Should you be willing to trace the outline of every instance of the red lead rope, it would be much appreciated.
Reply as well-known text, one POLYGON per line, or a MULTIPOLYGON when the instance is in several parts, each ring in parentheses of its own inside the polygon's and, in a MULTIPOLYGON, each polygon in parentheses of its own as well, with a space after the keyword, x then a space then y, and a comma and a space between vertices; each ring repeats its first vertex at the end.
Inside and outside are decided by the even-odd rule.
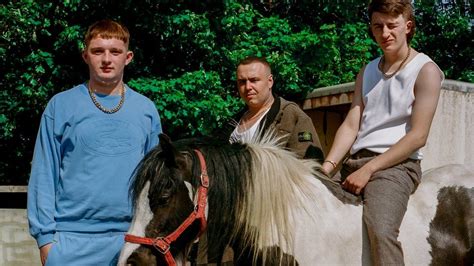
POLYGON ((208 178, 206 163, 203 154, 198 150, 194 150, 199 159, 201 168, 200 183, 201 183, 198 189, 198 200, 195 209, 181 225, 172 233, 165 237, 150 238, 137 236, 128 234, 125 235, 125 241, 132 243, 152 246, 156 248, 161 254, 163 254, 168 265, 175 266, 176 263, 170 251, 170 245, 192 224, 197 220, 200 222, 200 229, 198 237, 203 233, 207 225, 205 214, 205 210, 207 202, 207 195, 209 184, 209 176, 208 178))

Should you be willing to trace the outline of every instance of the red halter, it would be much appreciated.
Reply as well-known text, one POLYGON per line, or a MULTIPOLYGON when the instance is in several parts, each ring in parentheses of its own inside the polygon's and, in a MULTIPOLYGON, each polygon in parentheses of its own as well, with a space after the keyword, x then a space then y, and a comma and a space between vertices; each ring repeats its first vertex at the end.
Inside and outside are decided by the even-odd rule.
POLYGON ((201 165, 200 185, 198 189, 198 199, 194 210, 182 224, 172 233, 165 237, 150 238, 137 236, 126 234, 125 237, 125 241, 132 243, 152 246, 156 248, 164 257, 168 265, 172 266, 177 265, 170 251, 170 245, 179 238, 180 235, 192 224, 198 219, 200 226, 198 237, 203 233, 207 225, 205 214, 205 210, 207 202, 207 195, 209 184, 209 178, 207 174, 207 169, 205 160, 203 154, 198 150, 194 150, 198 157, 201 165))

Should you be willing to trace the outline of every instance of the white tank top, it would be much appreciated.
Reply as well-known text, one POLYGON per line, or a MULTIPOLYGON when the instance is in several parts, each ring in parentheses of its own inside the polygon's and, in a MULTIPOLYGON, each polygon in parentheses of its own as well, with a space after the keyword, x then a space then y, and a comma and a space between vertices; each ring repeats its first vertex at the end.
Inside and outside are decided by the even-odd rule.
MULTIPOLYGON (((401 70, 391 78, 384 79, 382 74, 378 67, 380 59, 380 57, 372 61, 366 66, 363 77, 362 92, 362 97, 364 105, 359 132, 350 152, 352 154, 362 149, 367 149, 374 152, 383 153, 400 140, 411 128, 411 120, 412 106, 415 100, 414 91, 414 86, 419 72, 424 65, 429 62, 434 62, 425 54, 419 53, 401 70)), ((422 159, 423 156, 419 149, 409 156, 413 159, 422 159)), ((441 70, 442 80, 444 80, 444 76, 441 70)))
MULTIPOLYGON (((250 142, 254 139, 256 134, 260 134, 256 132, 259 125, 262 120, 266 115, 270 109, 267 109, 255 123, 249 128, 244 128, 242 132, 239 131, 239 126, 237 125, 234 129, 229 139, 229 142, 232 143, 240 142, 241 143, 250 142)), ((240 120, 239 123, 240 125, 240 120)))

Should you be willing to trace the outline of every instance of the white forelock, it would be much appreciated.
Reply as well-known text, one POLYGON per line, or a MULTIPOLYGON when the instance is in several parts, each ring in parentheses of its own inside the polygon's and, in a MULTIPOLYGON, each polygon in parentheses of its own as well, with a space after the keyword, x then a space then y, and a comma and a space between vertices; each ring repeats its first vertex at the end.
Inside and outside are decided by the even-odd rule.
MULTIPOLYGON (((131 225, 128 234, 144 237, 145 235, 145 229, 146 227, 153 217, 153 214, 150 208, 148 196, 150 184, 150 181, 147 181, 145 185, 140 194, 136 207, 131 225)), ((138 244, 125 242, 124 246, 121 251, 119 259, 118 265, 122 266, 126 265, 126 261, 131 254, 141 245, 138 244)))

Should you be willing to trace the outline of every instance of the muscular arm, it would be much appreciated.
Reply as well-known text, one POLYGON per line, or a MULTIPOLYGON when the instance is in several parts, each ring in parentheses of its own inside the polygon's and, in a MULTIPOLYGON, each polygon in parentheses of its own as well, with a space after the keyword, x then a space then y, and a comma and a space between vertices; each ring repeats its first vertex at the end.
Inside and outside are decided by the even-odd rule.
MULTIPOLYGON (((362 99, 362 85, 363 75, 365 67, 360 70, 360 71, 356 79, 355 85, 355 89, 352 103, 349 111, 344 121, 339 128, 336 133, 334 141, 330 150, 327 156, 327 160, 335 162, 336 164, 340 162, 344 157, 347 153, 356 139, 360 124, 362 114, 364 107, 362 99)), ((322 164, 322 169, 325 173, 329 173, 334 170, 334 166, 326 161, 322 164)))
POLYGON ((365 186, 373 173, 387 168, 397 164, 407 159, 414 152, 418 149, 424 146, 428 137, 430 126, 436 110, 441 87, 442 78, 439 70, 434 63, 427 63, 420 71, 417 78, 414 89, 415 99, 412 110, 411 121, 411 128, 404 137, 384 153, 374 158, 358 170, 347 177, 342 186, 355 194, 359 194, 365 186))

